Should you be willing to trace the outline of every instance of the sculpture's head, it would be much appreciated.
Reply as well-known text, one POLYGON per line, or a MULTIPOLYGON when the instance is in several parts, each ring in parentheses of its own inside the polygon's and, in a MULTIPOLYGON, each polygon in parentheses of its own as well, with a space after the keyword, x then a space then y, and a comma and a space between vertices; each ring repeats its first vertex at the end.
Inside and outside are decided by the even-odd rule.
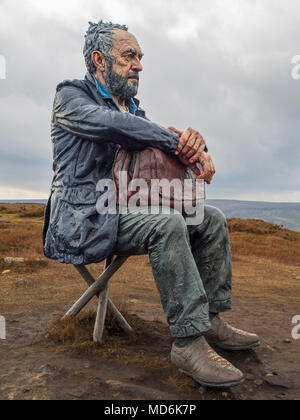
POLYGON ((104 82, 110 93, 119 99, 128 99, 137 95, 139 83, 139 74, 143 69, 141 62, 143 54, 139 45, 135 37, 129 33, 126 26, 100 21, 98 24, 91 23, 85 37, 84 53, 87 69, 91 73, 95 75, 97 79, 104 82))

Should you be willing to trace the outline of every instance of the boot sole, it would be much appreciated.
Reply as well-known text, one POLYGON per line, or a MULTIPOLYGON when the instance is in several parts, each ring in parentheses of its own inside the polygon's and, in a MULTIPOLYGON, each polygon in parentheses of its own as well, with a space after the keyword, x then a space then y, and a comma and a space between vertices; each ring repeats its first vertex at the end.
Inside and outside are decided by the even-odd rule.
POLYGON ((228 346, 221 343, 213 342, 209 343, 212 344, 213 344, 224 350, 233 351, 244 351, 251 350, 260 346, 262 344, 259 342, 255 343, 251 345, 245 346, 239 346, 241 347, 233 346, 228 346))
POLYGON ((229 382, 218 384, 209 383, 204 381, 202 381, 199 379, 197 379, 188 372, 181 369, 179 369, 179 373, 180 372, 191 378, 202 386, 209 388, 224 388, 235 387, 244 383, 245 381, 245 379, 244 378, 238 381, 229 382))

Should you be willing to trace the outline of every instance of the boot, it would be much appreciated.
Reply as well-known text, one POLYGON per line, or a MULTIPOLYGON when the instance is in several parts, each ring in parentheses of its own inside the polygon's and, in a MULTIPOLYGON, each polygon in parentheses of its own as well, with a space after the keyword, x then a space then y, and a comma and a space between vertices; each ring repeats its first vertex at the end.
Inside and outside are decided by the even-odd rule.
POLYGON ((226 360, 217 354, 208 344, 203 335, 184 348, 177 347, 173 344, 171 355, 171 360, 173 364, 179 368, 179 371, 191 377, 202 386, 216 388, 231 387, 236 386, 244 382, 244 378, 243 373, 226 360))
POLYGON ((234 351, 249 350, 258 347, 260 344, 260 340, 257 335, 242 331, 235 328, 223 320, 221 316, 216 315, 211 322, 212 329, 204 334, 207 340, 210 344, 214 344, 222 349, 234 351))

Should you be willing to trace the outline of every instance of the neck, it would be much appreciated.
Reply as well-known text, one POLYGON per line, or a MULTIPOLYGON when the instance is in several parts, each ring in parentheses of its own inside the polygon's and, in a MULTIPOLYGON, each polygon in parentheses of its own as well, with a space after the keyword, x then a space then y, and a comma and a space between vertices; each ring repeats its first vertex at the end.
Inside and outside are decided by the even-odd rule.
POLYGON ((125 100, 121 100, 113 95, 111 93, 111 95, 113 99, 119 107, 125 109, 126 107, 126 105, 125 100))

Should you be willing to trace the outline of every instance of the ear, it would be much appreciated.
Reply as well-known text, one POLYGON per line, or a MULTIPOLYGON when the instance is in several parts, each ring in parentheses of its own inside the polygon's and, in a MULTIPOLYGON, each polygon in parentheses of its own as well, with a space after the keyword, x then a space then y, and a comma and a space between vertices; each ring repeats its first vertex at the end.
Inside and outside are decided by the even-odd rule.
POLYGON ((106 64, 105 59, 103 55, 100 51, 93 51, 92 55, 92 59, 93 63, 97 70, 100 70, 101 72, 105 72, 106 68, 106 64))

